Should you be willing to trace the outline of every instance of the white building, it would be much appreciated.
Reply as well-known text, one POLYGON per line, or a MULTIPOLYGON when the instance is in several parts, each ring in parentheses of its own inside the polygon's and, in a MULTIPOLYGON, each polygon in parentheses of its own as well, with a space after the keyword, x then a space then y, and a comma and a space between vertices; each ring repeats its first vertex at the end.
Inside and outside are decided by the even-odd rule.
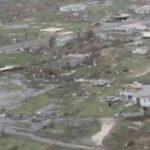
POLYGON ((61 6, 59 10, 62 12, 78 12, 86 10, 86 5, 82 4, 69 4, 71 5, 61 6))
POLYGON ((125 102, 135 104, 140 104, 141 107, 150 107, 150 85, 143 85, 137 82, 135 82, 132 84, 124 86, 124 89, 120 91, 120 98, 125 102))

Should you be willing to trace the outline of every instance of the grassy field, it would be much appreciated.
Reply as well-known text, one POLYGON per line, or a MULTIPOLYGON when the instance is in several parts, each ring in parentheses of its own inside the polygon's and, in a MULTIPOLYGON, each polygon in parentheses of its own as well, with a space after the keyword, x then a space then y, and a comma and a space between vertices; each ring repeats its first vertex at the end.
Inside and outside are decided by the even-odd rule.
POLYGON ((53 102, 54 100, 55 102, 55 100, 51 98, 47 95, 45 94, 46 95, 41 95, 37 97, 33 97, 35 98, 29 100, 29 101, 24 103, 20 106, 14 109, 10 110, 10 112, 14 115, 18 115, 20 113, 27 114, 31 115, 29 114, 32 114, 37 110, 53 102))
POLYGON ((51 145, 45 143, 41 143, 35 142, 27 138, 19 138, 18 136, 18 138, 11 136, 7 135, 3 137, 0 137, 0 150, 70 150, 70 149, 57 146, 51 145))
POLYGON ((39 150, 44 150, 49 146, 45 144, 41 144, 39 143, 33 142, 27 139, 25 140, 18 138, 7 136, 9 137, 5 136, 7 137, 0 137, 0 150, 36 150, 34 149, 39 150))
POLYGON ((96 119, 88 120, 88 119, 83 120, 67 119, 69 120, 60 121, 58 122, 54 120, 46 129, 43 129, 39 131, 39 134, 43 134, 48 137, 55 139, 58 139, 67 142, 74 141, 81 144, 85 144, 85 143, 83 143, 82 139, 88 139, 86 145, 90 145, 90 143, 88 143, 90 140, 91 136, 95 134, 95 133, 99 131, 101 125, 99 123, 96 119))
POLYGON ((8 65, 16 64, 17 65, 22 65, 35 64, 49 59, 49 55, 45 55, 37 53, 32 53, 24 52, 20 52, 22 53, 8 54, 10 55, 6 54, 0 54, 0 64, 1 66, 8 65))

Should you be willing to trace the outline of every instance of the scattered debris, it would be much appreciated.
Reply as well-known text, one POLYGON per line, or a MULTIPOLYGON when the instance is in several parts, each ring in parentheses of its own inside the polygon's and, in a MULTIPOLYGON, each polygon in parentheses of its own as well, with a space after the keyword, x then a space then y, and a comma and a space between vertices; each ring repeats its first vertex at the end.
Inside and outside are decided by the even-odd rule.
POLYGON ((146 55, 148 53, 148 49, 145 47, 139 47, 132 51, 132 54, 135 54, 133 55, 137 54, 142 55, 146 55))
POLYGON ((71 5, 62 6, 60 7, 60 11, 63 12, 78 12, 86 10, 86 5, 82 4, 69 4, 71 5))
POLYGON ((0 68, 0 72, 12 71, 17 70, 23 69, 23 67, 18 65, 10 65, 6 66, 2 68, 0 68))
POLYGON ((75 82, 86 83, 87 83, 93 86, 103 86, 111 83, 111 81, 110 80, 98 79, 75 79, 75 82))
POLYGON ((125 118, 132 118, 143 117, 144 116, 144 112, 130 112, 126 113, 122 113, 119 115, 125 118))

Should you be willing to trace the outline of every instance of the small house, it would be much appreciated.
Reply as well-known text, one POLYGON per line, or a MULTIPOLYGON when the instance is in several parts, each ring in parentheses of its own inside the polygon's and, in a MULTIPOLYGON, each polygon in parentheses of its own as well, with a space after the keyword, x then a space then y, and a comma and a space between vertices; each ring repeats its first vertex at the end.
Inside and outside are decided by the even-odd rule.
POLYGON ((121 100, 127 103, 138 104, 142 107, 150 107, 150 85, 142 85, 141 83, 135 82, 133 84, 125 85, 121 91, 120 92, 120 96, 121 100))

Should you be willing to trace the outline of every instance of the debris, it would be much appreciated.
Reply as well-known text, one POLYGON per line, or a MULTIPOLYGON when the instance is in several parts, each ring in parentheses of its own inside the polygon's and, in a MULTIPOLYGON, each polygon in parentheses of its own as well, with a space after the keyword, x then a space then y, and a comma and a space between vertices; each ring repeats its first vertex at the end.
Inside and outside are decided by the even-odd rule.
POLYGON ((2 118, 5 118, 6 116, 6 114, 0 114, 1 119, 2 118))
POLYGON ((0 72, 11 71, 16 70, 23 69, 23 67, 18 65, 10 65, 6 66, 2 68, 0 68, 0 72))
POLYGON ((110 84, 111 81, 102 79, 86 79, 88 80, 84 79, 76 79, 75 82, 82 82, 80 83, 86 82, 93 86, 104 86, 105 85, 110 84))
POLYGON ((86 9, 86 5, 82 4, 69 4, 71 5, 62 6, 60 7, 60 11, 63 12, 77 12, 84 11, 86 9))
POLYGON ((90 57, 90 54, 68 54, 70 55, 66 55, 62 57, 62 65, 64 61, 66 65, 67 66, 71 68, 74 68, 80 65, 85 64, 90 57))
POLYGON ((143 117, 144 115, 144 113, 142 112, 129 112, 127 113, 121 113, 121 117, 122 116, 125 118, 130 118, 139 117, 143 117))
POLYGON ((138 54, 143 55, 147 54, 148 50, 146 47, 139 47, 141 48, 137 48, 131 52, 133 53, 131 54, 138 54))
POLYGON ((68 76, 75 74, 76 71, 74 70, 68 73, 62 74, 59 76, 63 77, 68 76))
POLYGON ((139 128, 132 126, 128 126, 129 129, 139 130, 139 128))

